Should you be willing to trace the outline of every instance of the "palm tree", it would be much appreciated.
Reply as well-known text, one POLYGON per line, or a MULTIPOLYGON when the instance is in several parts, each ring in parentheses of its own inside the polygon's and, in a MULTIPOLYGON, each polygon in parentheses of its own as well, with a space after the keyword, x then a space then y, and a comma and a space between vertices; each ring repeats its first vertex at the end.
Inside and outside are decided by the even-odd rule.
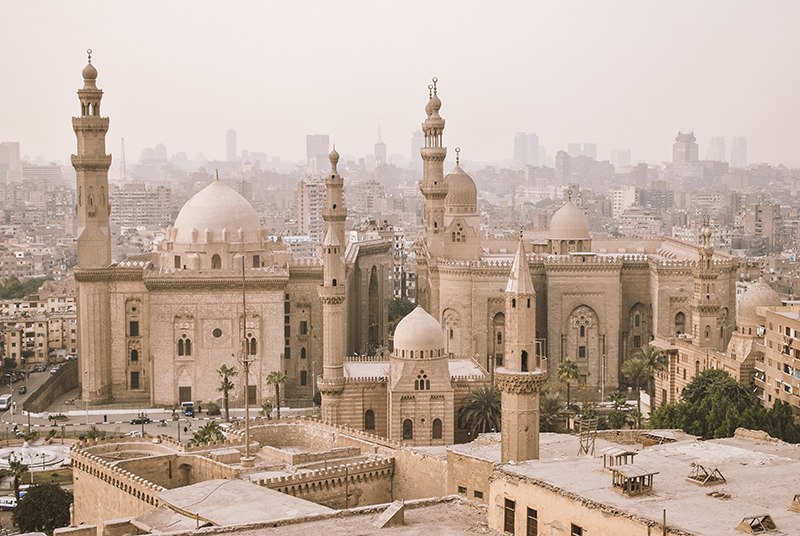
POLYGON ((267 378, 267 383, 271 385, 275 385, 276 393, 276 399, 277 419, 280 420, 280 384, 285 383, 286 378, 285 374, 279 371, 272 371, 267 378))
POLYGON ((195 444, 209 443, 212 441, 224 441, 225 437, 222 429, 217 421, 209 421, 194 433, 190 443, 195 444))
POLYGON ((647 379, 648 391, 652 406, 655 399, 655 388, 654 373, 664 371, 668 367, 669 361, 668 355, 660 348, 652 346, 648 344, 637 351, 634 355, 640 355, 647 359, 652 369, 651 376, 647 379))
POLYGON ((563 401, 558 388, 546 383, 541 389, 539 398, 540 426, 544 428, 544 431, 555 431, 555 427, 558 422, 559 417, 563 409, 563 401))
POLYGON ((579 370, 577 364, 573 361, 569 359, 566 359, 560 363, 558 369, 558 376, 560 380, 566 382, 567 386, 567 409, 570 409, 570 382, 579 378, 579 370))
POLYGON ((22 478, 28 470, 28 466, 17 460, 9 460, 8 464, 9 464, 8 474, 14 477, 14 491, 17 502, 20 498, 20 483, 22 478))
POLYGON ((227 366, 226 364, 222 364, 218 371, 221 383, 217 390, 223 393, 223 400, 225 411, 225 416, 226 422, 230 422, 229 407, 229 391, 233 390, 235 386, 229 379, 238 375, 238 370, 227 366))
POLYGON ((642 355, 637 356, 627 360, 622 364, 621 371, 624 377, 635 385, 637 397, 637 428, 641 428, 641 404, 640 387, 643 382, 647 382, 653 375, 653 369, 648 359, 642 355))
POLYGON ((501 426, 501 394, 499 390, 496 386, 492 386, 480 388, 471 392, 464 397, 461 407, 458 412, 459 426, 464 429, 471 424, 471 433, 474 434, 478 429, 482 433, 493 431, 499 431, 501 426))

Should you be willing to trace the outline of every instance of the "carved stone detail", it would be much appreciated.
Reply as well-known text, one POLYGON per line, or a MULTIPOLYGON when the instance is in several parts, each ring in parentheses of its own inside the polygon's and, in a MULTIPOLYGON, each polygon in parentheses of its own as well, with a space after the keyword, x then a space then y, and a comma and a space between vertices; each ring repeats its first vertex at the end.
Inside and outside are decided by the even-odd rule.
POLYGON ((515 372, 509 371, 503 368, 498 368, 495 375, 498 388, 504 393, 524 395, 530 395, 538 393, 542 385, 546 380, 546 374, 540 371, 534 372, 515 372))

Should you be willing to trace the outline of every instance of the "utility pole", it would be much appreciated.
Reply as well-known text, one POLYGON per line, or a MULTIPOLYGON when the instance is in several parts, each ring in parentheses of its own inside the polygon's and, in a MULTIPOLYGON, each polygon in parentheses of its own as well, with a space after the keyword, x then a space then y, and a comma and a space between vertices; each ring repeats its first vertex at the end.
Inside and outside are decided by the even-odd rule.
POLYGON ((244 369, 244 394, 245 416, 245 455, 240 461, 242 467, 253 467, 255 458, 250 455, 250 429, 249 406, 249 366, 252 361, 249 352, 246 329, 246 296, 245 273, 245 261, 246 257, 242 253, 242 337, 241 362, 244 369))

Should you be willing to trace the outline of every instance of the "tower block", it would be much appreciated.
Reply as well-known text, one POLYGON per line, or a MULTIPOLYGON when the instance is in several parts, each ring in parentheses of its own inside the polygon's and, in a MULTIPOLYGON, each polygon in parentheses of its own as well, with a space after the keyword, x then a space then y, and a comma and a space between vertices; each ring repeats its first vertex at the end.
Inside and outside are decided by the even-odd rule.
POLYGON ((502 403, 501 457, 503 462, 539 459, 539 391, 546 378, 546 372, 543 368, 543 358, 536 345, 536 294, 532 281, 524 245, 521 237, 505 292, 506 344, 505 366, 496 370, 497 385, 501 391, 502 403))
POLYGON ((89 403, 110 402, 112 377, 110 364, 111 344, 109 281, 110 273, 107 269, 111 263, 110 210, 108 199, 108 171, 113 157, 105 152, 105 137, 109 127, 109 119, 100 116, 100 105, 103 93, 96 85, 97 71, 91 63, 91 49, 88 62, 82 72, 84 87, 78 91, 81 108, 81 116, 71 118, 77 141, 77 154, 70 156, 77 178, 77 266, 75 270, 78 320, 78 342, 82 396, 89 403))
POLYGON ((346 351, 346 312, 345 307, 346 285, 344 225, 348 211, 343 204, 343 180, 337 170, 339 155, 335 149, 330 153, 331 173, 326 177, 327 205, 322 211, 325 230, 323 243, 324 277, 323 285, 318 289, 323 309, 323 375, 318 380, 317 385, 322 397, 322 421, 335 424, 340 420, 339 412, 341 397, 345 382, 343 370, 343 364, 346 351))

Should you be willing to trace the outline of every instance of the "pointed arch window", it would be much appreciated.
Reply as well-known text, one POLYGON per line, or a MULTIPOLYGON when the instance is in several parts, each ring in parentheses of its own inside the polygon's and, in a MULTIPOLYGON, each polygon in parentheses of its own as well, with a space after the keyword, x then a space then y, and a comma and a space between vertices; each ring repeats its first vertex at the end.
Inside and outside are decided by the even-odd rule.
POLYGON ((413 423, 410 419, 406 419, 403 421, 402 432, 402 436, 403 440, 413 440, 413 423))
POLYGON ((373 410, 370 409, 365 412, 364 419, 364 430, 375 430, 375 416, 373 410))
POLYGON ((138 350, 134 349, 132 349, 130 355, 130 360, 133 362, 137 362, 139 359, 139 355, 138 350))
POLYGON ((635 327, 640 327, 640 315, 638 314, 636 314, 634 318, 634 323, 635 327))
POLYGON ((523 350, 521 354, 521 371, 524 372, 528 372, 528 352, 523 350))
POLYGON ((581 325, 580 328, 580 337, 585 337, 585 326, 581 325))
POLYGON ((247 341, 247 345, 248 355, 257 355, 257 340, 252 334, 248 333, 247 341))
POLYGON ((432 439, 442 439, 442 421, 437 418, 433 420, 432 429, 432 439))
POLYGON ((192 356, 192 341, 184 333, 178 341, 177 346, 177 356, 192 356))

